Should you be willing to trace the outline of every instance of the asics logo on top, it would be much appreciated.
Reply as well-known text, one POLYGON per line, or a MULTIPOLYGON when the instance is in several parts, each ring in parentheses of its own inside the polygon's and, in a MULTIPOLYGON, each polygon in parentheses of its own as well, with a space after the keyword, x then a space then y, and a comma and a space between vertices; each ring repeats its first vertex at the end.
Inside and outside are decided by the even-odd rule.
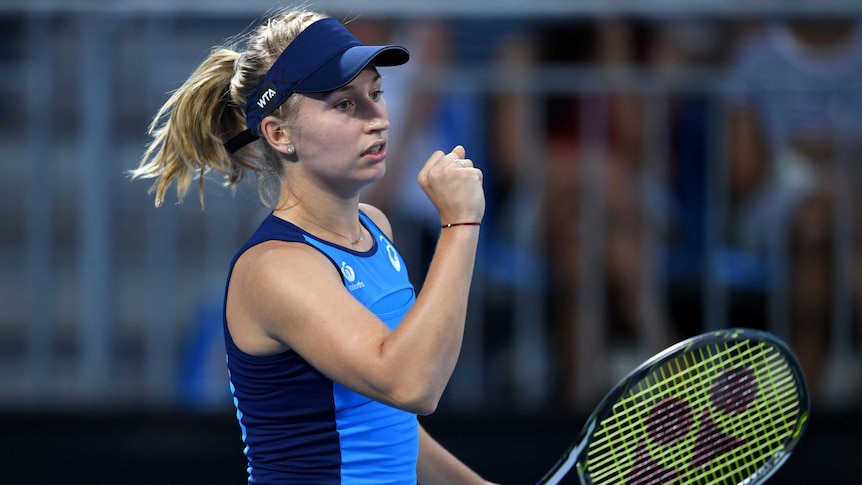
POLYGON ((342 274, 348 283, 347 287, 349 291, 354 291, 365 287, 364 282, 360 281, 355 282, 356 276, 355 272, 352 267, 343 261, 341 264, 341 270, 342 274))
POLYGON ((379 238, 380 241, 385 247, 389 260, 396 272, 401 272, 401 263, 396 250, 386 239, 382 234, 379 238))
POLYGON ((343 275, 347 281, 352 283, 355 279, 355 273, 352 267, 347 264, 348 263, 343 261, 341 264, 341 271, 343 275))

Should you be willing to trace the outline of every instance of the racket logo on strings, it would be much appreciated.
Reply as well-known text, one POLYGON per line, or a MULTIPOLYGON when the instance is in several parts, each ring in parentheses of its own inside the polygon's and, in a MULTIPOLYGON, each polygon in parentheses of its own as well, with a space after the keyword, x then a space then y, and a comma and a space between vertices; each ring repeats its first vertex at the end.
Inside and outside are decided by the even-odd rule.
MULTIPOLYGON (((712 385, 709 394, 709 400, 713 408, 701 410, 699 420, 695 416, 695 412, 685 399, 674 397, 665 398, 654 405, 645 420, 647 439, 663 447, 682 445, 694 433, 694 444, 687 458, 689 469, 703 468, 720 456, 741 446, 749 439, 744 436, 737 437, 723 431, 716 421, 713 413, 718 412, 724 415, 737 415, 748 409, 754 402, 758 394, 758 386, 753 372, 745 367, 726 369, 712 385)), ((681 472, 687 471, 664 466, 651 456, 646 440, 641 440, 637 446, 636 453, 625 482, 632 485, 644 485, 650 483, 671 483, 679 478, 681 472)))
POLYGON ((786 344, 767 332, 736 328, 705 333, 675 344, 640 365, 618 383, 599 404, 582 429, 580 435, 539 483, 543 485, 557 485, 573 470, 582 485, 702 485, 753 485, 763 483, 786 461, 801 438, 808 420, 809 401, 807 387, 798 361, 786 344))

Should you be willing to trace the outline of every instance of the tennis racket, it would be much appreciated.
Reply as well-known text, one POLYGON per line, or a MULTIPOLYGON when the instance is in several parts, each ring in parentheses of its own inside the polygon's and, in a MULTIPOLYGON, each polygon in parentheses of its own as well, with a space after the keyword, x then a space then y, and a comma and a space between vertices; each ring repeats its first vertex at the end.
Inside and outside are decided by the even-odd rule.
POLYGON ((675 344, 642 364, 614 387, 592 414, 575 442, 538 484, 578 483, 585 485, 613 485, 762 484, 787 460, 802 436, 808 420, 809 406, 808 392, 798 361, 785 344, 767 332, 745 329, 727 329, 703 334, 675 344))

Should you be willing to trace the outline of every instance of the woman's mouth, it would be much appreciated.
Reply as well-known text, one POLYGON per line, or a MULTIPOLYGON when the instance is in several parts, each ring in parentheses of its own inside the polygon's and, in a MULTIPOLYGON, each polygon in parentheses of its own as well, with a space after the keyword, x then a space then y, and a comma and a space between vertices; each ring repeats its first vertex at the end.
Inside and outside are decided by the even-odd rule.
POLYGON ((374 146, 363 152, 362 156, 371 158, 378 161, 383 159, 386 155, 386 144, 382 143, 374 146))

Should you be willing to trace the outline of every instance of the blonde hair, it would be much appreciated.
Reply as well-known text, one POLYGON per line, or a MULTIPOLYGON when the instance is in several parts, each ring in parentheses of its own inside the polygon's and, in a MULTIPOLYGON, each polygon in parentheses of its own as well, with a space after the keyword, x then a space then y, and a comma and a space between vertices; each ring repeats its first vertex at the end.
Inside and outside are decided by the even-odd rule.
MULTIPOLYGON (((271 16, 255 29, 237 40, 246 44, 241 54, 234 46, 216 47, 194 72, 169 98, 156 114, 147 131, 153 138, 147 148, 137 169, 130 171, 132 178, 156 178, 149 192, 155 192, 155 205, 160 207, 171 184, 174 180, 179 201, 183 200, 193 180, 197 179, 201 206, 204 202, 203 187, 204 175, 213 170, 224 174, 224 186, 234 187, 250 170, 258 174, 260 199, 267 205, 274 204, 283 167, 281 156, 264 141, 252 144, 230 155, 222 143, 246 129, 245 104, 258 83, 286 47, 305 27, 327 16, 316 12, 300 10, 286 10, 271 16)), ((292 95, 273 115, 289 123, 296 110, 296 97, 292 95)))

